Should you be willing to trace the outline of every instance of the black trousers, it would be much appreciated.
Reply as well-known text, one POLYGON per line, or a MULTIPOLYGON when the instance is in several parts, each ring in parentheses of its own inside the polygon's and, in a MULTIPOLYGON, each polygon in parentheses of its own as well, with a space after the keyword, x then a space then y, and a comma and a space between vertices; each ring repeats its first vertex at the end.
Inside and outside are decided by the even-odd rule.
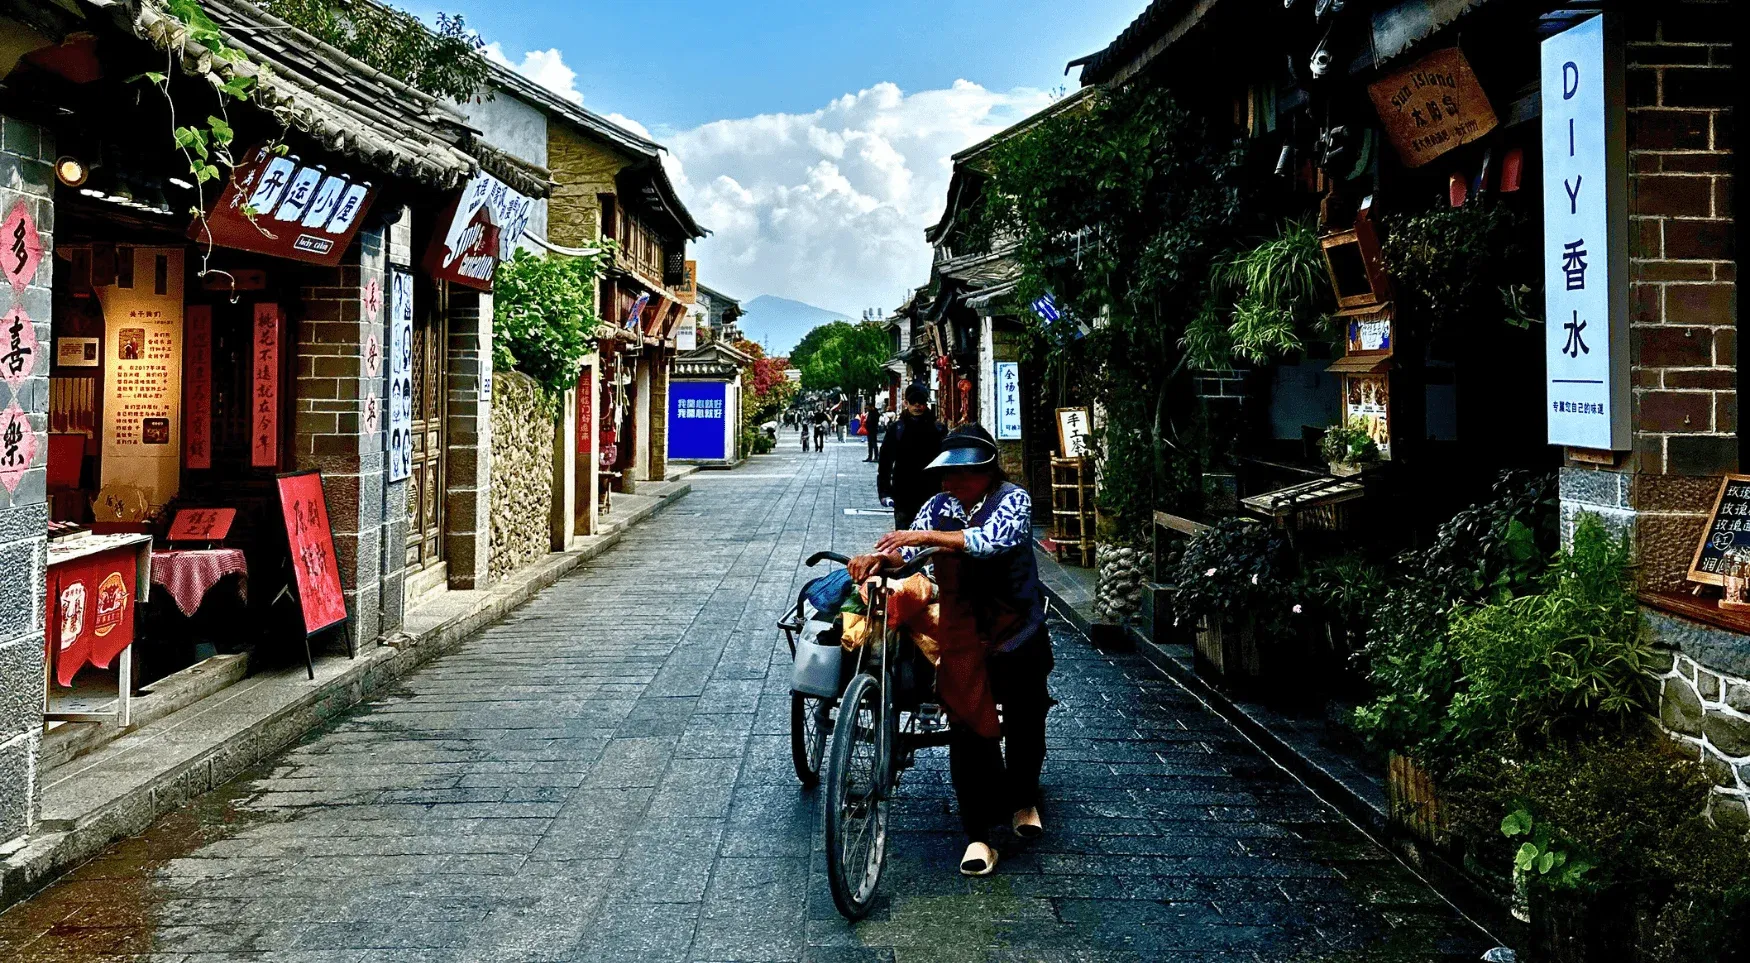
POLYGON ((1002 710, 1002 739, 985 739, 966 726, 954 722, 949 736, 950 773, 967 842, 989 842, 991 825, 1007 822, 1017 810, 1040 804, 1039 779, 1046 753, 1046 715, 1052 703, 1046 681, 1054 663, 1048 631, 1041 628, 1035 637, 1010 653, 994 653, 986 659, 993 693, 1002 710))

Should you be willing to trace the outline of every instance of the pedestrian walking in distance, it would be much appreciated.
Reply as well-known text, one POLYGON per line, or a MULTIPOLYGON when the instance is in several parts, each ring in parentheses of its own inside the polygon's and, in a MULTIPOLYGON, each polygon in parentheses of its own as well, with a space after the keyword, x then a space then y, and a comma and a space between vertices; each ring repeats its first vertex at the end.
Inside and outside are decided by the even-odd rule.
POLYGON ((1055 662, 1045 621, 1044 595, 1032 546, 1031 500, 1026 490, 1007 481, 998 463, 996 443, 980 425, 968 425, 951 432, 926 469, 941 491, 924 504, 909 528, 882 535, 871 553, 852 559, 847 568, 858 583, 883 569, 899 567, 926 547, 941 550, 932 563, 939 592, 940 685, 944 692, 976 693, 980 696, 956 710, 950 702, 950 773, 967 845, 959 868, 964 875, 983 876, 995 870, 999 854, 992 844, 991 826, 1006 821, 1017 838, 1034 839, 1042 834, 1039 780, 1046 751, 1046 714, 1052 703, 1046 682, 1055 662))
POLYGON ((940 490, 937 482, 926 475, 925 468, 940 452, 945 431, 930 406, 928 389, 923 384, 913 384, 905 390, 905 411, 887 431, 880 445, 877 478, 878 496, 884 506, 895 510, 895 528, 906 529, 924 503, 940 490))
POLYGON ((809 420, 806 416, 797 417, 797 423, 799 426, 799 431, 802 451, 806 452, 810 451, 810 438, 812 427, 809 420))
POLYGON ((823 452, 829 416, 823 409, 815 413, 813 420, 813 438, 816 452, 823 452))
POLYGON ((862 429, 866 435, 867 449, 866 462, 877 462, 879 457, 878 438, 880 431, 880 419, 875 409, 870 408, 864 414, 861 421, 862 429))

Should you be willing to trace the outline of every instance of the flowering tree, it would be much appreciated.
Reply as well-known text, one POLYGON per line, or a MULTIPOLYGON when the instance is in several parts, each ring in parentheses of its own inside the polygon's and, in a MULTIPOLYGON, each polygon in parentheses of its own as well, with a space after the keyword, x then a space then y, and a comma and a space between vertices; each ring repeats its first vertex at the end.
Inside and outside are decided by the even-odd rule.
POLYGON ((769 358, 757 343, 740 338, 732 346, 755 359, 741 371, 743 384, 741 435, 744 450, 754 453, 763 453, 772 449, 772 442, 758 429, 760 425, 775 419, 797 392, 799 385, 788 380, 786 374, 790 366, 787 358, 769 358))

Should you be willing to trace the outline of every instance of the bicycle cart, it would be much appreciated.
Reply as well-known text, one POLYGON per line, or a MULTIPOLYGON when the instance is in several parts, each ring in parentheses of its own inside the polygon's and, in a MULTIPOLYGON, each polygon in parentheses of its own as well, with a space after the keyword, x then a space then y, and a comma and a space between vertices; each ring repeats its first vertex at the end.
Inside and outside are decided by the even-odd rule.
MULTIPOLYGON (((859 920, 871 910, 884 864, 889 804, 902 772, 911 766, 918 749, 947 745, 948 728, 945 714, 935 700, 935 669, 904 630, 887 628, 887 589, 885 580, 875 580, 867 602, 868 638, 845 663, 850 678, 833 707, 822 706, 820 720, 832 719, 817 731, 831 734, 823 769, 817 762, 811 770, 825 785, 825 846, 830 887, 836 907, 848 920, 859 920)), ((921 570, 936 550, 926 549, 901 568, 881 574, 901 580, 921 570)), ((809 747, 810 730, 800 726, 793 701, 792 747, 809 747)), ((823 551, 808 559, 810 567, 825 559, 846 565, 848 557, 823 551)), ((798 775, 805 770, 798 753, 798 775)), ((806 706, 801 721, 807 723, 806 706)))

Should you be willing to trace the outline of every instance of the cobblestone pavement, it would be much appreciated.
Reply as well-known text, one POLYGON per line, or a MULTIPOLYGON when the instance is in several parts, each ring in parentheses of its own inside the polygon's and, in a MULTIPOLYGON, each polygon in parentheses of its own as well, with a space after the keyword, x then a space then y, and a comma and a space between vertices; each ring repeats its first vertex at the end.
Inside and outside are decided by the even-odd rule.
POLYGON ((333 960, 988 961, 1475 960, 1487 944, 1416 879, 1137 656, 1097 652, 1061 623, 1053 627, 1059 662, 1046 771, 1048 836, 1028 849, 1005 839, 1000 875, 983 881, 960 878, 944 756, 926 752, 903 785, 881 904, 869 921, 850 928, 835 914, 823 873, 816 797, 799 789, 787 759, 787 661, 772 624, 805 572, 799 561, 814 548, 864 548, 885 525, 882 516, 844 513, 874 507, 872 468, 850 442, 805 456, 791 448, 732 473, 701 473, 686 499, 456 653, 436 661, 253 773, 169 816, 0 918, 0 958, 11 960, 333 960))

